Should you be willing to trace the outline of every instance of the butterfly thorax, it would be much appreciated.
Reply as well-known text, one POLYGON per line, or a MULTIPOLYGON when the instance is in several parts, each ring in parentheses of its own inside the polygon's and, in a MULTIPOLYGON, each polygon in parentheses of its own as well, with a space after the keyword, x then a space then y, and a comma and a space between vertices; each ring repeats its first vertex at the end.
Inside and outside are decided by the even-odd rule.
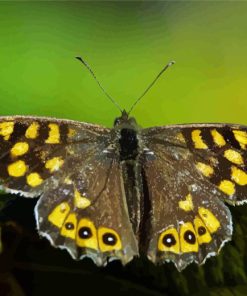
POLYGON ((122 113, 121 117, 116 118, 114 122, 114 128, 118 131, 119 135, 119 144, 120 160, 135 160, 138 154, 138 137, 137 139, 138 126, 136 122, 135 118, 131 117, 129 119, 128 114, 125 110, 122 113))

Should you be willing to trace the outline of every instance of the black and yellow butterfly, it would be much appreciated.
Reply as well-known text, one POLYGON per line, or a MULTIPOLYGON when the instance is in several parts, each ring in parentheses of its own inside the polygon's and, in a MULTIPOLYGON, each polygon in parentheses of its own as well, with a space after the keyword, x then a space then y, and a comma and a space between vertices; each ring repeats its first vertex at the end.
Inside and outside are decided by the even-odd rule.
POLYGON ((137 124, 134 118, 129 118, 127 111, 122 111, 121 117, 117 118, 112 129, 96 125, 73 121, 38 117, 18 116, 0 117, 0 173, 1 187, 8 192, 15 193, 31 198, 40 196, 35 209, 36 222, 39 234, 49 239, 52 245, 68 251, 75 260, 89 255, 97 265, 105 265, 109 259, 120 259, 124 265, 134 257, 142 253, 155 263, 172 260, 180 271, 193 261, 201 265, 210 256, 217 254, 226 241, 231 240, 232 230, 231 214, 224 202, 236 205, 247 202, 247 173, 246 169, 247 149, 247 127, 233 124, 203 124, 175 125, 142 129, 137 124))

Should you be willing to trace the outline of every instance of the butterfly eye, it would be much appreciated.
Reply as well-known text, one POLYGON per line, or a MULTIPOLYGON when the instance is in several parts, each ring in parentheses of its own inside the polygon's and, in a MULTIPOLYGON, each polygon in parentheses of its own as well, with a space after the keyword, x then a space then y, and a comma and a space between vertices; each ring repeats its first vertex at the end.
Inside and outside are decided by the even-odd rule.
POLYGON ((95 249, 97 250, 98 248, 98 244, 96 232, 96 229, 93 223, 88 219, 84 218, 79 221, 77 229, 77 235, 76 240, 77 244, 79 247, 95 249))
POLYGON ((116 231, 113 230, 113 229, 102 227, 100 227, 98 231, 99 246, 101 251, 105 252, 109 251, 120 250, 122 249, 122 244, 119 236, 116 231))
POLYGON ((166 251, 175 253, 179 253, 180 250, 178 233, 176 229, 174 228, 169 228, 160 234, 160 236, 158 240, 158 250, 161 251, 165 252, 166 251))

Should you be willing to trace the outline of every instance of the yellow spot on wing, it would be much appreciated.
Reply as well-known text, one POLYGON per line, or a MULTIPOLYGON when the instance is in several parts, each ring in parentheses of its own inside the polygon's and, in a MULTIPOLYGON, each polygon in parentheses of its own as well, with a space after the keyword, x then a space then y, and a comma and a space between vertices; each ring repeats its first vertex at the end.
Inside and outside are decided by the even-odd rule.
POLYGON ((28 143, 24 142, 17 142, 11 149, 11 155, 14 156, 19 156, 23 155, 29 150, 29 146, 28 143))
POLYGON ((247 175, 243 170, 236 168, 238 167, 232 166, 231 169, 231 179, 239 185, 240 185, 242 186, 247 185, 247 175))
POLYGON ((215 129, 213 129, 212 131, 211 129, 211 134, 213 138, 214 143, 218 146, 221 147, 225 145, 226 143, 226 141, 225 141, 223 136, 215 129))
POLYGON ((182 224, 180 228, 180 241, 181 251, 182 253, 193 252, 198 252, 198 242, 196 238, 196 234, 193 226, 191 222, 187 222, 187 223, 182 224), (189 243, 185 238, 185 234, 188 230, 189 231, 193 233, 195 237, 195 242, 193 243, 189 243))
POLYGON ((55 171, 59 170, 59 168, 63 165, 64 161, 61 157, 55 157, 51 159, 47 161, 46 160, 45 167, 50 170, 51 173, 55 171))
POLYGON ((48 219, 51 223, 59 228, 61 228, 62 227, 67 216, 70 210, 70 207, 68 203, 66 202, 64 202, 55 207, 55 208, 48 217, 48 219))
POLYGON ((0 123, 0 135, 3 136, 4 140, 9 140, 10 136, 13 132, 14 126, 14 122, 4 122, 0 123))
POLYGON ((222 181, 221 181, 218 187, 219 187, 219 189, 228 195, 229 195, 229 196, 234 194, 235 192, 235 187, 234 183, 229 180, 224 180, 222 181))
POLYGON ((84 209, 88 207, 89 205, 90 207, 91 201, 85 197, 81 196, 79 192, 76 190, 75 189, 74 199, 74 203, 75 207, 76 207, 80 209, 84 209))
POLYGON ((67 237, 72 238, 70 239, 74 239, 76 238, 77 222, 76 214, 74 213, 70 213, 72 214, 69 214, 62 227, 61 231, 61 235, 67 237))
POLYGON ((230 162, 241 165, 242 164, 244 163, 242 156, 240 153, 232 149, 229 149, 224 152, 224 157, 230 161, 230 162))
POLYGON ((216 157, 211 156, 210 155, 209 160, 212 165, 217 165, 218 163, 218 161, 216 157))
POLYGON ((247 132, 238 130, 233 130, 233 133, 235 138, 239 143, 242 149, 245 149, 246 148, 247 140, 247 132))
POLYGON ((158 241, 158 250, 161 251, 167 251, 172 252, 178 254, 180 253, 180 246, 178 233, 176 229, 174 228, 169 228, 160 234, 158 241), (165 245, 163 242, 163 240, 165 236, 171 236, 170 239, 174 238, 174 244, 173 244, 170 246, 165 245))
POLYGON ((34 139, 38 136, 39 124, 37 122, 33 122, 27 129, 25 133, 25 137, 27 138, 34 139))
POLYGON ((64 183, 67 184, 72 184, 73 183, 71 179, 68 177, 67 176, 64 180, 64 183))
POLYGON ((197 162, 196 165, 196 167, 204 176, 209 177, 214 173, 214 170, 212 166, 206 164, 201 162, 197 162))
POLYGON ((39 185, 43 182, 43 180, 39 174, 35 172, 32 173, 31 172, 28 176, 27 174, 27 184, 32 187, 35 187, 39 185))
POLYGON ((51 123, 48 125, 50 130, 49 131, 49 135, 45 142, 49 144, 58 144, 60 141, 60 137, 59 126, 57 124, 51 123))
POLYGON ((213 233, 217 231, 217 230, 220 226, 220 222, 218 220, 211 211, 205 208, 201 207, 200 207, 198 211, 198 212, 200 216, 207 228, 210 232, 211 233, 213 233))
POLYGON ((75 154, 75 150, 71 147, 67 146, 64 148, 66 149, 66 153, 69 155, 74 155, 75 154))
POLYGON ((76 132, 74 129, 69 128, 68 133, 68 137, 72 137, 75 136, 76 132))
POLYGON ((79 247, 89 248, 98 250, 98 245, 97 234, 96 229, 93 223, 88 219, 84 218, 80 220, 78 224, 77 231, 76 242, 79 247), (91 236, 87 238, 81 238, 80 235, 80 230, 84 228, 89 228, 91 232, 91 236))
POLYGON ((192 211, 193 209, 194 208, 191 194, 188 194, 185 198, 185 200, 179 201, 179 208, 185 211, 192 211))
POLYGON ((191 134, 192 138, 192 140, 194 143, 195 148, 200 149, 207 149, 208 147, 203 141, 201 135, 201 130, 193 130, 191 134))
POLYGON ((208 243, 212 240, 212 238, 210 234, 202 220, 197 216, 196 216, 194 220, 194 224, 197 235, 197 239, 199 244, 208 243), (203 229, 205 233, 201 233, 202 229, 203 229))
POLYGON ((117 250, 121 250, 122 248, 122 244, 120 238, 118 234, 115 230, 109 228, 103 227, 99 227, 98 232, 98 237, 99 247, 102 252, 112 251, 117 250), (108 235, 106 234, 110 234, 114 236, 116 240, 116 243, 113 245, 108 245, 104 243, 103 238, 104 235, 108 235))
POLYGON ((25 163, 24 161, 20 160, 17 161, 13 163, 8 166, 8 174, 13 177, 19 177, 23 176, 26 172, 28 168, 25 163))
POLYGON ((182 132, 178 133, 176 137, 177 137, 177 138, 180 142, 185 143, 186 142, 184 137, 182 133, 180 133, 182 132))

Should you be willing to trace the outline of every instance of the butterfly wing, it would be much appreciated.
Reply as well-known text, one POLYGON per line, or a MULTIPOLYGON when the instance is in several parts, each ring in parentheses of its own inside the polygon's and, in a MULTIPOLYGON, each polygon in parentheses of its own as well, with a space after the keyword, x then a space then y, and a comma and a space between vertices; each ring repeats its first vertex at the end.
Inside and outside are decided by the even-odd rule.
POLYGON ((121 259, 123 263, 127 263, 137 252, 136 241, 129 221, 124 192, 119 157, 113 144, 116 136, 112 130, 103 128, 99 126, 70 121, 62 121, 49 118, 16 117, 0 118, 0 145, 1 149, 0 162, 1 169, 0 178, 4 189, 23 194, 25 196, 42 196, 35 207, 35 214, 39 233, 49 239, 54 246, 67 249, 74 259, 79 259, 85 256, 89 256, 99 265, 105 264, 108 257, 121 259))
POLYGON ((77 153, 78 147, 82 142, 87 150, 87 145, 99 138, 109 134, 109 130, 96 125, 85 124, 74 121, 64 120, 57 120, 53 118, 47 118, 14 116, 12 117, 0 117, 0 183, 2 188, 13 193, 19 193, 27 197, 31 197, 38 196, 44 189, 46 183, 52 176, 56 175, 65 164, 67 158, 77 153))
POLYGON ((144 133, 146 137, 151 137, 152 144, 162 145, 184 148, 185 154, 189 152, 193 155, 195 169, 211 183, 215 185, 218 189, 224 193, 222 198, 230 204, 241 204, 247 201, 247 169, 246 165, 247 151, 247 127, 235 124, 194 124, 192 125, 179 125, 164 127, 146 129, 144 133))
POLYGON ((138 254, 135 238, 129 220, 123 187, 119 161, 115 158, 110 158, 106 159, 97 153, 83 165, 79 164, 73 171, 68 184, 59 184, 53 189, 45 192, 41 197, 35 209, 37 224, 40 233, 49 238, 53 245, 67 249, 75 260, 88 256, 92 258, 96 264, 103 265, 107 263, 107 257, 116 258, 120 259, 124 264, 131 260, 133 256, 138 254))
POLYGON ((148 243, 148 257, 155 262, 160 262, 166 260, 172 260, 180 271, 193 261, 200 263, 204 262, 209 256, 217 254, 225 242, 230 239, 232 234, 231 215, 228 208, 224 205, 223 200, 236 205, 246 201, 246 183, 245 146, 247 142, 247 128, 239 125, 230 125, 203 124, 199 125, 182 125, 147 129, 142 132, 142 140, 145 148, 141 158, 151 206, 150 224, 151 230, 150 239, 148 243))

